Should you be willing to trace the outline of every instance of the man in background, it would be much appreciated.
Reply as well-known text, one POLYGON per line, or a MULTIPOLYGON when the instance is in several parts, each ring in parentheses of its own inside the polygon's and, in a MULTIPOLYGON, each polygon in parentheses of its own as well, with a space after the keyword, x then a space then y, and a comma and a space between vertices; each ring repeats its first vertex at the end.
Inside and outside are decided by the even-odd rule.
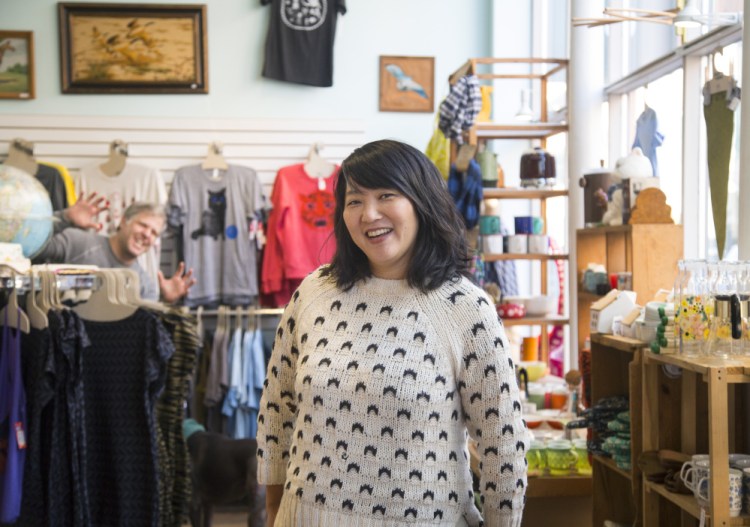
POLYGON ((58 214, 62 221, 55 223, 55 233, 33 259, 35 263, 60 263, 94 265, 104 268, 129 268, 139 273, 141 297, 147 300, 161 300, 167 303, 173 303, 186 295, 189 289, 195 282, 192 269, 186 272, 184 262, 180 262, 176 273, 168 280, 159 270, 158 275, 158 287, 138 263, 137 258, 153 246, 166 226, 166 213, 161 205, 138 202, 131 204, 125 211, 118 230, 107 238, 87 229, 101 229, 101 225, 95 222, 96 216, 110 205, 104 198, 93 193, 86 197, 82 196, 75 204, 58 214))

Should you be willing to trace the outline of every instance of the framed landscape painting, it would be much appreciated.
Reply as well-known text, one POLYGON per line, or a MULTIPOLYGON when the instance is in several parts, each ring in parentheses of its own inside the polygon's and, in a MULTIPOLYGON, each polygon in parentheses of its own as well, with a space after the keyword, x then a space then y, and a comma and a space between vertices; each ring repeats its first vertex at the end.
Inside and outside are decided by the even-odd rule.
POLYGON ((379 111, 415 112, 432 112, 434 105, 434 57, 380 56, 380 88, 379 111))
POLYGON ((58 3, 60 35, 62 93, 208 93, 206 14, 206 6, 202 4, 128 4, 58 3))
POLYGON ((0 30, 0 99, 33 99, 35 95, 33 44, 33 34, 29 31, 8 31, 0 30))

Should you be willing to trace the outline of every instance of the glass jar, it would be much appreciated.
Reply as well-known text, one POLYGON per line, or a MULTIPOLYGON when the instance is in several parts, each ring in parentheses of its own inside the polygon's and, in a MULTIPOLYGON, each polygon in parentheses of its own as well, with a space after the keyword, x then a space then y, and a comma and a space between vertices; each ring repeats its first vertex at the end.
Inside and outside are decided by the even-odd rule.
POLYGON ((710 297, 707 285, 707 268, 705 260, 686 260, 685 265, 685 279, 682 286, 679 307, 679 314, 681 342, 681 354, 693 357, 703 355, 704 345, 709 333, 709 318, 713 312, 713 307, 710 303, 710 297))
POLYGON ((713 285, 712 294, 714 301, 714 312, 709 324, 709 334, 705 344, 705 350, 707 355, 723 358, 728 358, 731 354, 742 354, 742 333, 740 299, 738 293, 739 266, 737 262, 720 261, 718 265, 718 273, 713 285))
POLYGON ((682 346, 682 337, 680 329, 680 322, 679 318, 682 293, 685 284, 687 273, 685 268, 686 264, 686 260, 678 260, 678 272, 673 285, 672 300, 675 307, 674 312, 674 326, 679 349, 681 350, 682 346))
POLYGON ((750 261, 742 261, 738 262, 739 270, 737 289, 740 301, 740 311, 742 323, 742 349, 741 353, 744 355, 750 355, 750 261))

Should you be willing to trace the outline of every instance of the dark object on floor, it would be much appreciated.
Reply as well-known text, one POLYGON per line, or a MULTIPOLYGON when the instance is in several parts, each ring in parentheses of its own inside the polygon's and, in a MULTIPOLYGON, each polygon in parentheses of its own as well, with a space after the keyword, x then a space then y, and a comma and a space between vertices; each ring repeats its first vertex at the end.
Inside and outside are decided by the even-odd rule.
POLYGON ((186 438, 192 464, 191 476, 193 488, 191 510, 190 516, 193 527, 211 527, 212 506, 244 502, 248 503, 248 527, 264 527, 266 522, 264 487, 256 485, 256 441, 252 439, 231 439, 216 433, 208 432, 194 420, 188 419, 183 424, 183 434, 186 438))

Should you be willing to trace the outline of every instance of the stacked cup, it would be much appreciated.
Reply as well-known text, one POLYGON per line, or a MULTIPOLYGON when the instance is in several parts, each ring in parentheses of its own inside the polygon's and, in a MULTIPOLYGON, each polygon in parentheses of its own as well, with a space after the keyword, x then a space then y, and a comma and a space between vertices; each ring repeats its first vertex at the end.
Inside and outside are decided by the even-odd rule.
MULTIPOLYGON (((710 487, 711 475, 709 454, 697 454, 692 456, 691 461, 684 463, 680 472, 680 476, 686 487, 692 491, 697 502, 700 507, 706 509, 710 509, 710 487)), ((747 489, 750 484, 750 469, 733 468, 737 466, 747 466, 749 462, 746 455, 732 454, 730 458, 729 479, 729 511, 732 518, 740 515, 743 505, 743 494, 746 508, 749 504, 747 489), (743 470, 748 470, 746 475, 743 470)))
POLYGON ((573 447, 571 441, 564 439, 550 441, 547 445, 546 454, 548 467, 550 476, 567 476, 573 474, 575 471, 578 459, 578 455, 573 447))
POLYGON ((529 449, 526 454, 526 457, 528 464, 527 468, 529 476, 542 476, 545 472, 547 468, 547 462, 544 442, 539 440, 531 440, 529 449))

